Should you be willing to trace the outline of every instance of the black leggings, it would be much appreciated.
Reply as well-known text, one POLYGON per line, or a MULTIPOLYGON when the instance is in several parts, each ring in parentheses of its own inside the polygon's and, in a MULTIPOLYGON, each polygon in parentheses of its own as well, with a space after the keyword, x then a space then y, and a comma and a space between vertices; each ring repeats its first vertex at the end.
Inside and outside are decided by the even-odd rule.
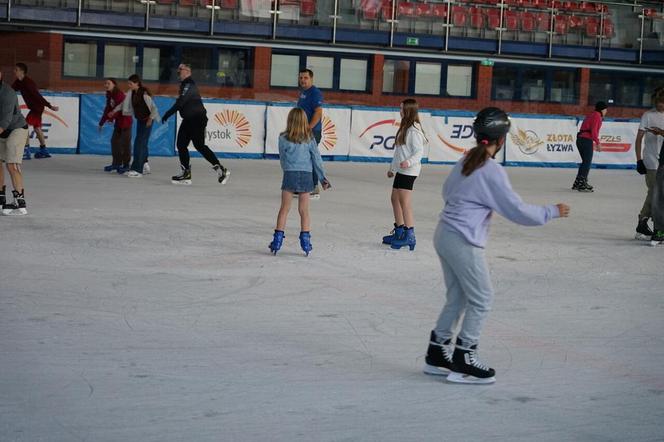
POLYGON ((591 166, 593 155, 593 141, 590 139, 581 137, 577 137, 576 145, 580 155, 582 161, 579 167, 577 175, 577 179, 587 179, 591 166))
POLYGON ((188 149, 189 142, 193 142, 195 148, 210 164, 214 165, 221 164, 216 156, 205 143, 205 132, 208 119, 204 117, 200 119, 183 119, 178 132, 177 137, 176 144, 181 165, 187 169, 190 169, 190 157, 188 149))

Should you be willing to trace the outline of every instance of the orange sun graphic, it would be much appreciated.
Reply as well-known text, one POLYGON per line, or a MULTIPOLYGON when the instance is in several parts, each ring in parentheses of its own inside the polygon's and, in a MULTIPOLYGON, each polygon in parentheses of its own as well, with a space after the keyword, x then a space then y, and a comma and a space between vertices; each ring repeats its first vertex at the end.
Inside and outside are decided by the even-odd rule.
POLYGON ((242 113, 235 110, 224 110, 215 114, 215 119, 223 126, 232 125, 235 129, 235 141, 239 147, 244 148, 249 142, 252 136, 250 123, 242 113))
POLYGON ((334 149, 337 143, 338 139, 336 130, 336 126, 332 120, 326 116, 323 116, 322 127, 323 125, 323 145, 325 149, 329 151, 334 149))

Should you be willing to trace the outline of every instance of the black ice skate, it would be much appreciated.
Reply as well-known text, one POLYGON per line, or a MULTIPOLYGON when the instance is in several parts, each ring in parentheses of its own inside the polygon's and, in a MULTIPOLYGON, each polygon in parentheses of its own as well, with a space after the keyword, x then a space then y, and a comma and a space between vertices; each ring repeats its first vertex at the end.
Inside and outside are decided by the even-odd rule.
POLYGON ((172 183, 174 184, 187 185, 191 185, 192 181, 191 180, 191 170, 190 168, 186 168, 183 166, 181 166, 182 171, 180 175, 173 176, 172 179, 172 183))
POLYGON ((27 215, 27 208, 23 192, 20 193, 13 189, 12 194, 13 192, 14 202, 12 203, 7 203, 5 202, 2 206, 2 215, 7 216, 18 216, 27 215))
POLYGON ((469 347, 464 346, 461 339, 457 338, 456 346, 453 354, 451 372, 447 378, 447 382, 474 384, 489 384, 495 382, 495 370, 481 363, 479 360, 477 352, 477 345, 473 345, 469 347))
POLYGON ((213 170, 218 174, 218 182, 223 185, 228 181, 230 174, 230 170, 226 168, 222 165, 220 164, 216 164, 218 165, 213 166, 213 170))
POLYGON ((432 375, 449 375, 452 367, 452 362, 451 339, 447 339, 442 343, 438 341, 435 331, 432 330, 431 332, 429 345, 425 359, 424 373, 432 375))
POLYGON ((650 228, 648 224, 648 218, 640 218, 636 230, 635 239, 640 240, 650 240, 653 234, 653 232, 650 228))

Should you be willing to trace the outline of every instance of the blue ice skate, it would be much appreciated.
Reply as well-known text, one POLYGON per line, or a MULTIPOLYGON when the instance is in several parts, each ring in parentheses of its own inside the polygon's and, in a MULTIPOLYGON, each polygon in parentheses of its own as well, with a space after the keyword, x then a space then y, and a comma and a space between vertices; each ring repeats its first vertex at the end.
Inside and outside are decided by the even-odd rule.
POLYGON ((415 250, 416 240, 414 232, 414 227, 410 227, 405 229, 405 233, 401 238, 393 240, 391 244, 391 249, 399 249, 404 246, 408 246, 411 251, 415 250))
POLYGON ((279 230, 275 230, 274 233, 273 237, 273 241, 269 244, 269 248, 273 255, 275 255, 279 251, 282 246, 284 237, 285 236, 283 231, 279 230))
POLYGON ((25 146, 23 157, 22 159, 25 160, 31 160, 30 146, 25 146))
POLYGON ((299 237, 302 250, 304 251, 306 256, 310 256, 309 255, 313 248, 310 241, 311 237, 310 232, 308 232, 302 231, 299 237))
POLYGON ((106 172, 111 172, 118 169, 121 166, 111 164, 111 165, 104 166, 103 170, 106 172))
POLYGON ((401 225, 402 226, 397 226, 395 222, 394 227, 390 235, 384 236, 383 235, 382 243, 385 244, 392 244, 392 242, 396 239, 398 239, 402 238, 404 234, 405 226, 401 225))
POLYGON ((35 151, 34 158, 36 159, 40 159, 51 158, 51 156, 47 149, 44 147, 40 147, 38 151, 36 153, 35 151))

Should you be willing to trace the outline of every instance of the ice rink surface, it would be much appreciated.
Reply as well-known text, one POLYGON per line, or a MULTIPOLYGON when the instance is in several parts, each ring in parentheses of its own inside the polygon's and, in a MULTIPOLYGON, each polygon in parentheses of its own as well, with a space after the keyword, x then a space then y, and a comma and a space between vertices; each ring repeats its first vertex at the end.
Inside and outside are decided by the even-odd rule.
POLYGON ((421 373, 429 333, 443 304, 442 273, 431 242, 441 204, 440 188, 451 166, 425 166, 415 185, 416 251, 395 251, 379 243, 392 224, 386 164, 325 163, 333 188, 311 204, 313 255, 305 259, 298 246, 299 221, 294 200, 283 249, 275 258, 268 250, 279 204, 281 173, 278 161, 224 160, 233 172, 228 184, 221 187, 202 159, 193 159, 193 186, 171 186, 170 177, 178 169, 177 158, 151 158, 152 174, 139 180, 101 172, 109 158, 93 156, 57 156, 47 160, 32 160, 24 165, 28 217, 0 217, 0 441, 9 441, 603 441, 664 441, 664 247, 652 248, 631 238, 645 193, 644 179, 634 171, 592 170, 593 195, 569 191, 576 171, 569 169, 507 168, 515 189, 531 203, 569 202, 573 216, 542 227, 520 228, 495 215, 487 254, 497 296, 480 344, 480 357, 496 369, 497 383, 491 386, 454 385, 421 373))

